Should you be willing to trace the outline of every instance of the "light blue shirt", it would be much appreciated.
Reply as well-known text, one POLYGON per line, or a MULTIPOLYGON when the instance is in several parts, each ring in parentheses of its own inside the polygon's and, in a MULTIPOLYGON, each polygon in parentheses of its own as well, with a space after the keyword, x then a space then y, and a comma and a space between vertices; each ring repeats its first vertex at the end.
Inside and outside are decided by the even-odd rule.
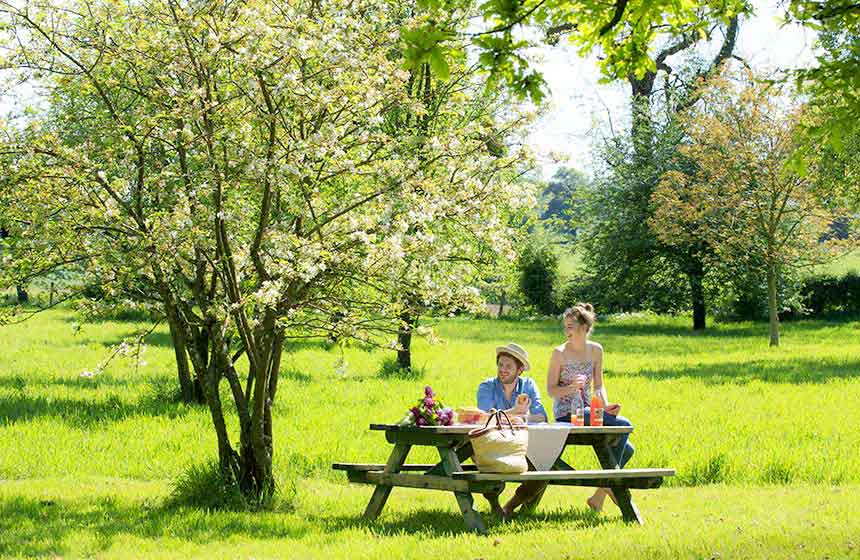
POLYGON ((521 376, 517 378, 515 387, 510 399, 506 399, 503 386, 497 377, 488 378, 479 385, 477 392, 477 406, 482 410, 487 411, 493 408, 506 411, 514 406, 518 395, 525 394, 531 398, 530 414, 540 414, 547 418, 548 416, 541 401, 540 392, 534 380, 528 377, 521 376))

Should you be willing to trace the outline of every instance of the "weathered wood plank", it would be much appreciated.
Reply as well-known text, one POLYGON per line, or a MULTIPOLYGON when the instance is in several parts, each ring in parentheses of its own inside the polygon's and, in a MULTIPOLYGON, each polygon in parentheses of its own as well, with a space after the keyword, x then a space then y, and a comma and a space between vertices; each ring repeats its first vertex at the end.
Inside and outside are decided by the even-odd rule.
POLYGON ((548 485, 559 486, 573 486, 602 488, 619 486, 624 488, 641 490, 648 489, 655 489, 660 487, 664 479, 660 477, 646 478, 625 479, 621 481, 617 479, 608 479, 604 478, 586 479, 556 480, 546 481, 548 485))
MULTIPOLYGON (((392 486, 376 486, 364 513, 364 517, 369 520, 373 520, 377 518, 383 509, 392 490, 392 486)), ((384 469, 388 473, 396 473, 405 462, 405 460, 411 448, 411 445, 397 444, 394 447, 384 469)))
POLYGON ((615 481, 628 479, 647 478, 661 478, 675 475, 675 471, 671 469, 605 469, 603 470, 543 471, 529 471, 519 474, 485 473, 466 471, 456 471, 451 474, 453 478, 478 481, 490 481, 523 482, 537 480, 563 480, 594 479, 598 478, 615 481))
MULTIPOLYGON (((352 470, 359 471, 380 471, 384 470, 385 464, 349 463, 333 463, 331 469, 336 470, 348 471, 352 470)), ((410 471, 426 471, 435 468, 439 464, 407 464, 401 466, 399 472, 410 471)), ((462 465, 463 471, 477 471, 476 465, 462 465)))
POLYGON ((442 446, 449 447, 453 447, 462 443, 468 440, 468 435, 464 433, 447 433, 408 431, 392 431, 386 433, 386 440, 390 443, 396 444, 400 443, 410 445, 419 445, 435 447, 442 446))
MULTIPOLYGON (((370 429, 377 431, 385 431, 391 433, 423 433, 467 435, 468 432, 481 426, 473 425, 429 426, 418 427, 416 426, 404 426, 393 424, 370 424, 370 429)), ((570 426, 570 433, 582 435, 609 434, 615 435, 633 432, 633 426, 570 426)))
POLYGON ((432 489, 459 492, 490 492, 495 490, 499 487, 499 483, 495 481, 476 481, 456 480, 450 477, 421 474, 408 474, 376 472, 372 471, 367 473, 367 478, 370 483, 385 485, 398 486, 422 489, 432 489))
POLYGON ((505 483, 494 481, 478 481, 456 480, 446 476, 419 474, 385 473, 381 471, 346 471, 350 482, 394 487, 406 487, 422 489, 490 493, 500 493, 505 483))
MULTIPOLYGON (((568 434, 566 445, 586 446, 605 445, 612 446, 616 445, 619 438, 625 433, 632 431, 632 427, 625 427, 620 426, 611 428, 622 428, 629 431, 613 433, 597 432, 586 433, 573 431, 568 434)), ((604 429, 595 427, 594 429, 604 429)))

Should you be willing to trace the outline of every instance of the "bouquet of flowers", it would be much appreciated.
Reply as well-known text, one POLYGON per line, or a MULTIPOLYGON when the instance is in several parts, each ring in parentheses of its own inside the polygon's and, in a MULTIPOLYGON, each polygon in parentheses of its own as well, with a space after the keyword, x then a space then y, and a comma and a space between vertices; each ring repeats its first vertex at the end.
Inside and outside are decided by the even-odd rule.
POLYGON ((450 407, 445 407, 441 401, 437 399, 435 394, 430 386, 425 386, 424 397, 418 400, 417 405, 411 408, 400 422, 400 425, 429 426, 447 426, 453 423, 454 412, 450 407))

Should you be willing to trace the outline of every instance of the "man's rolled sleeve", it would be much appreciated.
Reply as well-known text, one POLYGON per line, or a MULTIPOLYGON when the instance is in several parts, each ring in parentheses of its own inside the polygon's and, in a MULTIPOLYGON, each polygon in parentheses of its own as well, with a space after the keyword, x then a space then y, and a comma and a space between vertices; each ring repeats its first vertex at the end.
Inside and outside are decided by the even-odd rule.
POLYGON ((493 408, 496 408, 495 404, 494 391, 492 382, 484 381, 479 385, 477 393, 477 405, 481 410, 488 411, 493 408))

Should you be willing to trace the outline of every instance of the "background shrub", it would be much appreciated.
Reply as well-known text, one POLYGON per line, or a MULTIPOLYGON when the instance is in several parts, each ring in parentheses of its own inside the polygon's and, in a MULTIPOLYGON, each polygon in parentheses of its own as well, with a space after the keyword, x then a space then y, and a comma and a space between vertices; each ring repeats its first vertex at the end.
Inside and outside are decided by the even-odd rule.
POLYGON ((549 244, 538 240, 534 240, 527 244, 519 257, 518 268, 520 272, 519 285, 527 303, 544 315, 550 315, 555 313, 556 309, 554 290, 558 274, 558 257, 549 244))

